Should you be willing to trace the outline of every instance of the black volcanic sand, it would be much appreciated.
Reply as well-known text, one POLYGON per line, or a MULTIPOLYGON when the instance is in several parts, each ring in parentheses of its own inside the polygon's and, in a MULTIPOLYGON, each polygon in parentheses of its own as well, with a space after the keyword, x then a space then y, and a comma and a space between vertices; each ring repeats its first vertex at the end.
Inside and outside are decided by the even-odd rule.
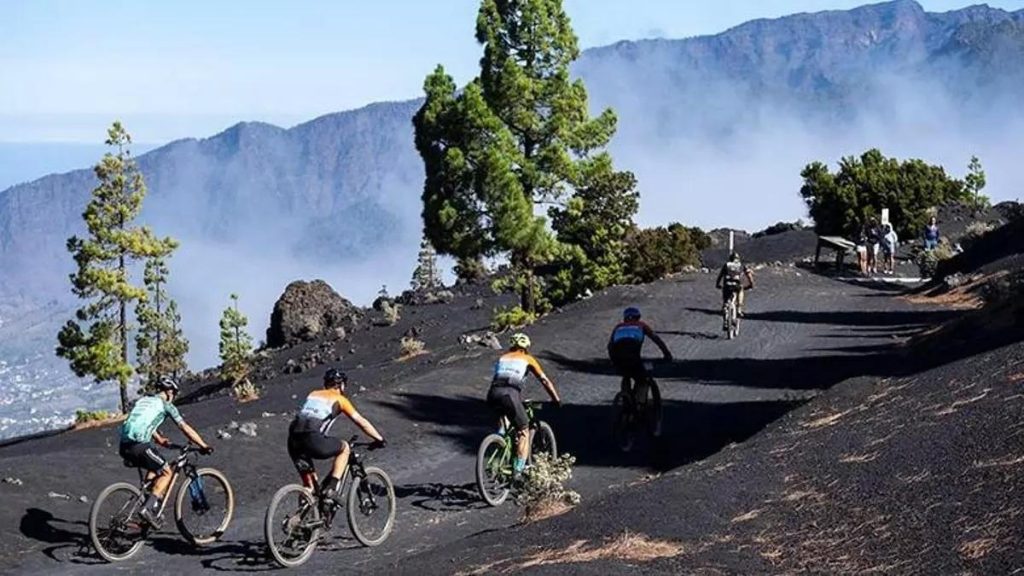
MULTIPOLYGON (((719 297, 711 275, 697 274, 644 286, 615 288, 550 316, 529 330, 537 353, 562 392, 566 407, 541 411, 555 429, 561 449, 578 456, 573 485, 584 497, 579 511, 530 528, 501 531, 517 522, 516 508, 486 509, 475 494, 473 466, 476 445, 495 424, 483 401, 496 351, 459 347, 458 334, 485 326, 494 297, 480 310, 471 294, 449 305, 405 308, 399 325, 354 332, 350 366, 354 403, 388 436, 390 447, 368 457, 391 474, 400 499, 396 530, 382 547, 360 549, 342 525, 303 569, 313 574, 339 571, 448 573, 517 555, 536 545, 559 546, 574 538, 598 540, 626 529, 681 541, 701 552, 650 565, 652 570, 687 570, 687 566, 720 566, 729 570, 760 571, 803 566, 843 571, 824 550, 848 546, 853 568, 876 560, 926 562, 952 554, 965 538, 989 536, 1000 545, 1016 529, 995 518, 1013 502, 994 495, 1013 489, 1010 438, 1020 440, 1011 423, 995 417, 966 420, 1021 391, 1005 378, 1017 349, 998 352, 980 368, 909 380, 856 380, 801 408, 809 399, 855 375, 888 376, 906 368, 887 350, 916 332, 954 316, 955 312, 912 305, 886 292, 838 282, 794 268, 770 268, 760 272, 739 341, 720 339, 719 297), (658 376, 666 399, 664 442, 623 455, 609 448, 610 401, 619 385, 603 358, 607 334, 624 306, 638 303, 679 359, 658 376), (397 362, 399 337, 415 325, 431 353, 397 362), (960 506, 949 496, 993 483, 960 506), (641 488, 621 488, 658 474, 663 476, 641 488), (984 372, 986 380, 972 386, 969 376, 984 372), (868 474, 878 466, 893 470, 891 474, 868 474), (751 512, 750 522, 733 519, 751 512)), ((20 573, 193 573, 202 568, 231 572, 268 571, 261 524, 270 495, 296 478, 283 446, 290 414, 305 392, 317 385, 321 370, 266 382, 263 399, 242 406, 223 396, 182 406, 182 412, 218 450, 204 462, 224 470, 235 487, 238 504, 235 520, 222 543, 196 551, 169 528, 131 561, 115 567, 101 563, 85 545, 88 506, 77 497, 93 498, 108 483, 135 478, 116 455, 114 429, 89 430, 25 442, 0 449, 0 476, 21 478, 23 486, 0 484, 0 553, 5 568, 20 573), (215 431, 231 420, 258 422, 260 436, 216 440, 215 431), (71 500, 49 498, 48 492, 69 493, 71 500)), ((605 562, 572 567, 599 573, 631 570, 626 564, 605 562)), ((280 354, 277 363, 301 353, 301 347, 280 354)), ((348 435, 352 426, 339 423, 338 435, 348 435)))

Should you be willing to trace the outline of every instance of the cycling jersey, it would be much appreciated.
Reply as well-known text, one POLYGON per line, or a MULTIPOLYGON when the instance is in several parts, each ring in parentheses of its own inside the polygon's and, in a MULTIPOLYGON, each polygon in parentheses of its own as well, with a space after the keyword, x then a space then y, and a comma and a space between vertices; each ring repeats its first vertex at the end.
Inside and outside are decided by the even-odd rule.
POLYGON ((538 361, 526 351, 514 350, 501 356, 495 365, 492 386, 507 386, 521 390, 528 376, 531 372, 539 379, 544 380, 546 377, 538 361))
POLYGON ((121 428, 121 442, 149 442, 153 435, 168 415, 178 426, 184 422, 178 410, 170 403, 158 396, 145 396, 137 401, 121 428))
POLYGON ((653 333, 651 328, 645 323, 639 320, 621 322, 613 330, 608 346, 609 355, 614 358, 639 358, 644 343, 647 336, 653 333))
POLYGON ((313 391, 308 395, 290 427, 291 433, 317 432, 326 434, 338 416, 342 414, 351 417, 355 412, 355 408, 347 398, 337 389, 323 389, 313 391))
POLYGON ((746 267, 740 261, 728 261, 723 267, 724 284, 728 286, 740 286, 742 281, 742 275, 748 272, 746 267))

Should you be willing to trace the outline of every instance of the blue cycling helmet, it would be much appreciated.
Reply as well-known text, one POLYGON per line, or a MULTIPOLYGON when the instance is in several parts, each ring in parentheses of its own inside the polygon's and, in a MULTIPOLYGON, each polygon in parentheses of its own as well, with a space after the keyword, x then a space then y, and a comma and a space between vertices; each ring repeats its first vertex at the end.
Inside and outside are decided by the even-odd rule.
POLYGON ((634 307, 629 307, 624 310, 623 315, 624 320, 628 321, 631 320, 638 320, 642 317, 641 312, 638 308, 634 307))

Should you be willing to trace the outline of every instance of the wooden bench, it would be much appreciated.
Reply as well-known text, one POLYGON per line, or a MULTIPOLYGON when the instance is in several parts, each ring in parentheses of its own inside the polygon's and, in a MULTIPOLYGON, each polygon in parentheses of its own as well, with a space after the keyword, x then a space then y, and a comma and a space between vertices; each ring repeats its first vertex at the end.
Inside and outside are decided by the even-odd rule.
POLYGON ((843 265, 846 255, 850 253, 855 253, 856 249, 855 243, 842 237, 836 236, 820 236, 819 234, 815 256, 815 266, 819 264, 822 248, 830 249, 834 251, 836 255, 836 265, 837 269, 841 269, 843 265))

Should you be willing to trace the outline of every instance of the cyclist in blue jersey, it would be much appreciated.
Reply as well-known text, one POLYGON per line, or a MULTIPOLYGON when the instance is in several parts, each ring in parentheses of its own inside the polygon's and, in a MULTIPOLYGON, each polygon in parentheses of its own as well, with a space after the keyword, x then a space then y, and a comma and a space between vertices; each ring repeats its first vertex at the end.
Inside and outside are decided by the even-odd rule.
POLYGON ((645 397, 647 392, 646 388, 649 377, 643 363, 641 355, 643 345, 647 337, 659 347, 666 361, 671 361, 673 357, 666 344, 641 318, 641 311, 635 307, 628 307, 623 314, 623 321, 614 327, 607 345, 609 357, 622 377, 621 390, 631 398, 645 397))
POLYGON ((147 470, 147 480, 155 478, 149 495, 140 514, 147 522, 154 525, 158 524, 157 514, 172 478, 172 472, 167 462, 160 453, 156 445, 169 446, 171 442, 157 431, 167 416, 173 421, 191 442, 199 446, 203 454, 211 454, 213 450, 192 427, 186 423, 172 402, 179 391, 179 385, 171 378, 161 378, 156 384, 156 393, 142 397, 135 404, 121 427, 119 453, 126 463, 147 470))

